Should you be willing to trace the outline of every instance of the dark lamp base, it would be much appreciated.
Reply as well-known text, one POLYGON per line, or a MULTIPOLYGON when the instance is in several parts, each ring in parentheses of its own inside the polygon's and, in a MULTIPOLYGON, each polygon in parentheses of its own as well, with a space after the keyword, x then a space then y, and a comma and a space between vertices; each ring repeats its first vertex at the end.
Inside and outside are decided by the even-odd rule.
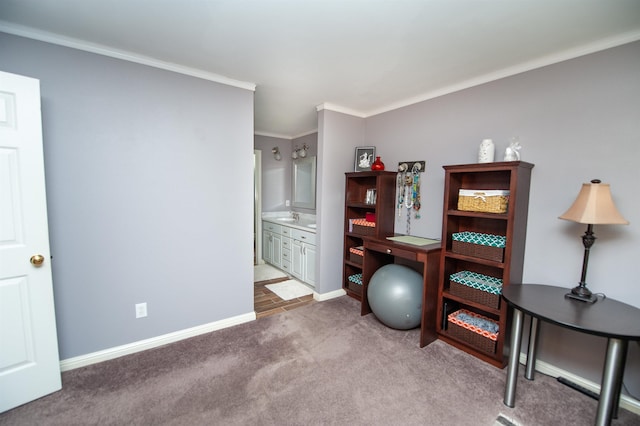
POLYGON ((595 303, 597 300, 597 296, 592 294, 590 290, 583 286, 578 286, 574 288, 569 293, 565 294, 565 298, 569 298, 571 299, 589 303, 595 303))

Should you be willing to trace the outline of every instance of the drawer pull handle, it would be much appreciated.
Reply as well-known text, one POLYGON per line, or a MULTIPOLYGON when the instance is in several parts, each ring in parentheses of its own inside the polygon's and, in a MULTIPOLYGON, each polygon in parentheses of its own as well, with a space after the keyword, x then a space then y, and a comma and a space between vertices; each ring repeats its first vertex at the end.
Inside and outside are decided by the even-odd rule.
POLYGON ((387 249, 386 251, 389 255, 390 253, 391 255, 392 251, 391 249, 387 249))

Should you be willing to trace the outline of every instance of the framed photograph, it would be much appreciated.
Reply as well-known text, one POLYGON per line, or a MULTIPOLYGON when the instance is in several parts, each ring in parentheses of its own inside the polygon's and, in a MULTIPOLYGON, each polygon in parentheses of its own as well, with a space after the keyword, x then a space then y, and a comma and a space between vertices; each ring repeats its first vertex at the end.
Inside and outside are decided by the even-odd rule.
POLYGON ((354 171, 358 172, 363 171, 370 171, 372 163, 375 161, 375 146, 364 146, 362 147, 356 147, 355 152, 355 160, 354 171))

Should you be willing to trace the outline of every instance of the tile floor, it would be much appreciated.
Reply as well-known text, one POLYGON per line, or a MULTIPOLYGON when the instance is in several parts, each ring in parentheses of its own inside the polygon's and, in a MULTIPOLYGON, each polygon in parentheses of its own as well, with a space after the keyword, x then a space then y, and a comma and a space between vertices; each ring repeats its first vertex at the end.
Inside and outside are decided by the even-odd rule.
POLYGON ((254 308, 257 318, 262 318, 271 315, 284 312, 302 306, 312 303, 314 303, 313 294, 290 300, 284 300, 280 298, 274 293, 264 286, 270 284, 288 280, 288 277, 283 277, 254 283, 254 308))

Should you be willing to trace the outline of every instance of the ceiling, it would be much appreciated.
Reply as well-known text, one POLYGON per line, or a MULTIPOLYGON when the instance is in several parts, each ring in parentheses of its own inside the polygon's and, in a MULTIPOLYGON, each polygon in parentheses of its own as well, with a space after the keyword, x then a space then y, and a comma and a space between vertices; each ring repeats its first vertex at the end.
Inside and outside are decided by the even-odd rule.
POLYGON ((317 130, 317 106, 365 117, 545 65, 640 39, 640 0, 235 0, 0 0, 0 31, 11 33, 132 60, 255 90, 255 133, 291 138, 317 130))

